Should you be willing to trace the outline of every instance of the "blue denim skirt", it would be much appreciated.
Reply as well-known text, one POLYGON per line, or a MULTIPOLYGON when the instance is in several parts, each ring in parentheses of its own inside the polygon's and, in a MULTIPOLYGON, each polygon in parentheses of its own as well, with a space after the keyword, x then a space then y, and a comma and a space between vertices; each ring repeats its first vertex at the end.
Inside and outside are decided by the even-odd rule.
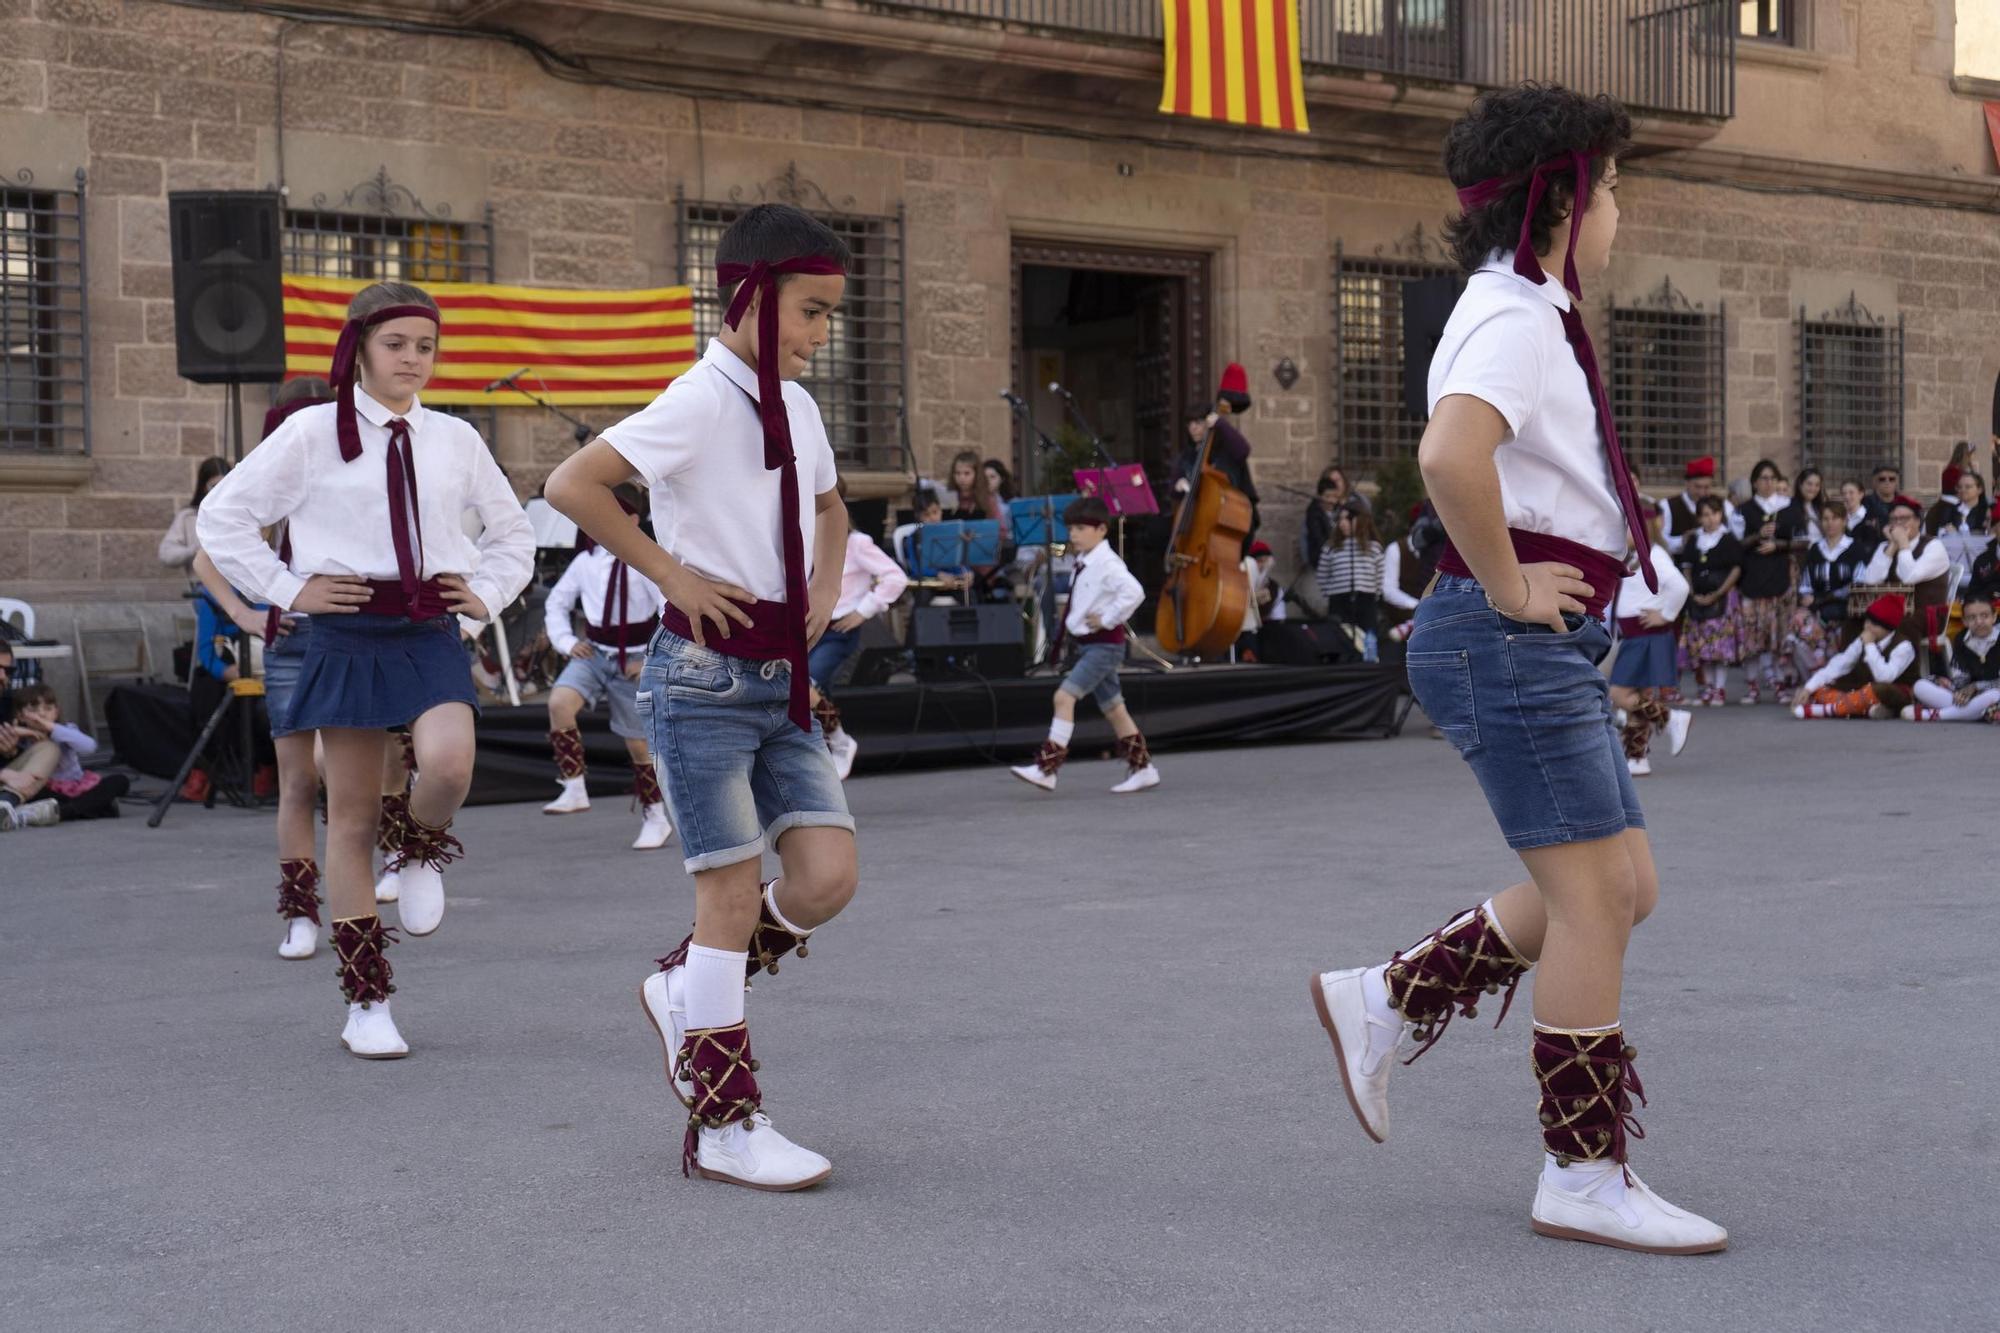
POLYGON ((1604 620, 1569 615, 1567 633, 1506 619, 1488 605, 1480 585, 1469 577, 1442 575, 1419 605, 1407 647, 1408 674, 1416 702, 1473 769, 1508 845, 1516 850, 1602 839, 1645 824, 1612 717, 1608 684, 1598 668, 1612 643, 1604 620))
POLYGON ((382 729, 406 725, 439 703, 462 702, 478 711, 469 662, 451 615, 416 622, 403 617, 358 613, 315 617, 284 719, 273 716, 273 736, 327 728, 382 729))
POLYGON ((1610 683, 1616 686, 1639 689, 1672 687, 1678 684, 1679 670, 1676 658, 1677 636, 1671 632, 1623 638, 1619 643, 1617 657, 1611 669, 1610 683))

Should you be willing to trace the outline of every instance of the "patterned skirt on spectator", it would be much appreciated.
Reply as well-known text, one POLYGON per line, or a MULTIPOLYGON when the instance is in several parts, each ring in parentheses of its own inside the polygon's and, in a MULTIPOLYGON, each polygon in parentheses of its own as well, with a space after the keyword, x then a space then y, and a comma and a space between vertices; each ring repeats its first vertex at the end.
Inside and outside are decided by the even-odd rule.
POLYGON ((1733 664, 1741 659, 1739 623, 1739 599, 1733 590, 1725 598, 1719 614, 1705 620, 1696 620, 1691 614, 1684 623, 1681 646, 1682 657, 1688 665, 1733 664))
POLYGON ((1796 595, 1789 594, 1771 598, 1743 598, 1739 604, 1738 617, 1740 650, 1746 658, 1763 653, 1780 651, 1789 632, 1792 612, 1796 604, 1796 595))

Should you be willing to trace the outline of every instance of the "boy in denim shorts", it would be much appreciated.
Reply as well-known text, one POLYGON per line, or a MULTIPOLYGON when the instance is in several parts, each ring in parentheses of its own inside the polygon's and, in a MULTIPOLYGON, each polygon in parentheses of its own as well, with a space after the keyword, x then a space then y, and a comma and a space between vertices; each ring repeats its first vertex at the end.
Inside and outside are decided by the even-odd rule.
POLYGON ((1446 135, 1445 161, 1462 209, 1445 227, 1467 281, 1432 360, 1428 391, 1433 413, 1418 452, 1427 490, 1450 536, 1407 639, 1409 680, 1418 703, 1473 770, 1505 839, 1530 875, 1378 965, 1326 971, 1311 978, 1310 996, 1334 1047, 1349 1106, 1373 1140, 1388 1134, 1386 1084, 1406 1025, 1428 1050, 1455 1014, 1471 1017, 1480 996, 1513 988, 1537 962, 1531 1059, 1539 1087, 1543 1164, 1530 1215, 1535 1233, 1658 1254, 1710 1253, 1728 1245, 1724 1228, 1661 1200, 1625 1162, 1642 1094, 1620 1019, 1623 962, 1631 930, 1656 904, 1659 887, 1644 822, 1598 665, 1612 645, 1605 615, 1633 552, 1642 579, 1657 590, 1643 510, 1620 446, 1580 309, 1581 275, 1605 273, 1618 220, 1616 158, 1630 142, 1630 116, 1611 99, 1532 84, 1482 95, 1446 135))
POLYGON ((702 360, 650 404, 565 461, 548 479, 545 496, 605 549, 662 589, 667 602, 642 668, 637 703, 697 897, 694 929, 640 988, 644 1011, 664 1046, 668 1081, 688 1109, 682 1172, 763 1190, 802 1190, 827 1178, 829 1162, 779 1134, 765 1114, 745 1022, 746 978, 777 963, 850 901, 858 879, 853 820, 810 704, 807 656, 838 600, 848 530, 830 445, 813 399, 796 381, 822 346, 844 290, 848 248, 830 229, 795 207, 768 203, 745 211, 717 244, 718 278, 729 312, 702 360), (624 517, 613 489, 636 476, 649 487, 654 540, 624 517), (781 877, 760 885, 762 857, 769 846, 781 860, 781 877))
POLYGON ((1127 632, 1124 623, 1143 601, 1143 589, 1107 541, 1109 512, 1102 499, 1087 495, 1072 502, 1063 513, 1075 562, 1065 617, 1057 638, 1071 637, 1079 647, 1077 659, 1054 696, 1054 714, 1049 735, 1030 762, 1009 770, 1018 778, 1044 790, 1054 790, 1074 730, 1076 705, 1085 696, 1093 697, 1117 737, 1118 754, 1127 761, 1127 775, 1110 789, 1123 795, 1159 786, 1160 774, 1152 762, 1144 738, 1123 701, 1118 675, 1125 659, 1127 632))

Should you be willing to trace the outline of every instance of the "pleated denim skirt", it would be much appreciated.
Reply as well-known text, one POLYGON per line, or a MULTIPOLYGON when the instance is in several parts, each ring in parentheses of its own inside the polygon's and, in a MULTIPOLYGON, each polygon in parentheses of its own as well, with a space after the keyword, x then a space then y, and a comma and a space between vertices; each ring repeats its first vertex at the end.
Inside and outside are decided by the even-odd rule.
POLYGON ((468 659, 451 616, 415 621, 393 615, 316 615, 285 717, 273 719, 273 735, 330 728, 379 729, 404 726, 439 703, 462 702, 478 710, 468 659))

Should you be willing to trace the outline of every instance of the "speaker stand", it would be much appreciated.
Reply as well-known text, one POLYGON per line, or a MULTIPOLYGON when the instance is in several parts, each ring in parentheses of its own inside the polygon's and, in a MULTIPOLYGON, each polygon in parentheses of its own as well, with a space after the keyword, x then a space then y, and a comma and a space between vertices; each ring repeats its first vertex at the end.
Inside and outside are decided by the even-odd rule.
POLYGON ((227 428, 230 460, 233 465, 241 462, 244 456, 244 433, 242 411, 242 387, 239 381, 232 380, 227 383, 227 428))

